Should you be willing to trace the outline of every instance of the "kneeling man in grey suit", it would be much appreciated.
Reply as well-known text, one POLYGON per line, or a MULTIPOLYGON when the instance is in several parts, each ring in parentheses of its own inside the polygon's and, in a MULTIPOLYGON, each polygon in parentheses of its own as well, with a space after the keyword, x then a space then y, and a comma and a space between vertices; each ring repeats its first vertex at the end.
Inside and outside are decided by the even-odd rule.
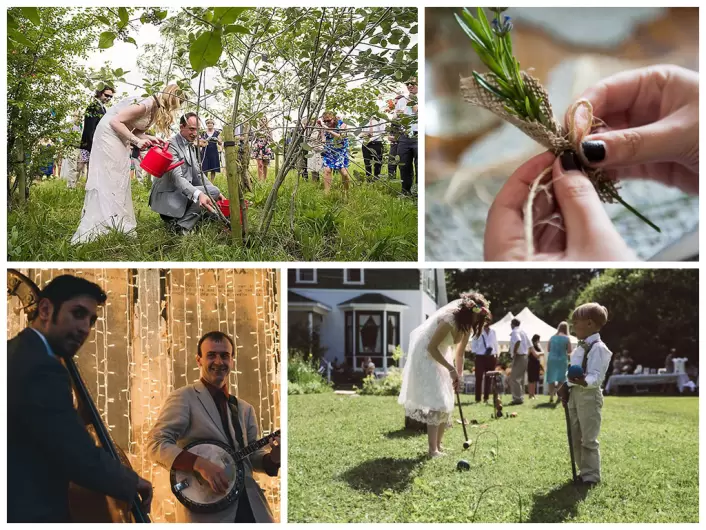
POLYGON ((175 161, 184 160, 184 164, 166 173, 160 178, 154 178, 149 199, 149 206, 166 221, 174 224, 183 231, 190 231, 199 220, 207 216, 215 216, 214 207, 202 190, 204 183, 209 195, 215 200, 225 199, 218 188, 212 184, 201 170, 198 156, 194 143, 198 134, 199 124, 197 115, 193 113, 188 113, 180 118, 180 132, 169 140, 169 151, 174 157, 175 161))

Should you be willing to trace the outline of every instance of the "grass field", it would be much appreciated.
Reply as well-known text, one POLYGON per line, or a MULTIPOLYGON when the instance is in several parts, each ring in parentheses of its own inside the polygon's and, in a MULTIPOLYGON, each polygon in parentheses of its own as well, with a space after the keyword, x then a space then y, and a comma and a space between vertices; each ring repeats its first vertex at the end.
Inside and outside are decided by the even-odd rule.
POLYGON ((699 503, 698 450, 698 397, 605 397, 601 443, 603 481, 590 491, 573 487, 563 408, 546 407, 546 397, 507 409, 519 413, 516 418, 490 420, 490 407, 472 404, 473 396, 462 396, 466 420, 477 419, 480 425, 470 426, 471 449, 462 450, 463 428, 456 421, 444 440, 447 456, 431 460, 426 458, 426 434, 412 434, 403 430, 404 414, 395 397, 320 395, 289 396, 288 453, 288 518, 289 522, 593 522, 698 522, 699 503), (471 464, 470 472, 456 472, 456 462, 463 457, 471 464))
MULTIPOLYGON (((70 239, 79 222, 84 198, 83 184, 78 189, 68 189, 62 180, 54 179, 32 184, 28 205, 8 212, 8 259, 14 261, 301 261, 417 261, 417 201, 400 197, 401 182, 385 180, 373 183, 354 183, 347 198, 343 195, 339 175, 334 174, 334 185, 330 196, 324 196, 322 183, 301 181, 296 196, 294 212, 294 231, 290 226, 290 200, 296 181, 296 173, 292 170, 280 190, 277 207, 270 230, 265 238, 258 238, 257 232, 263 208, 274 178, 274 168, 270 167, 268 180, 262 183, 255 182, 255 191, 245 195, 252 203, 248 213, 248 220, 255 244, 250 247, 234 247, 218 223, 206 223, 184 236, 174 234, 165 228, 164 221, 148 207, 149 184, 132 183, 133 199, 137 222, 136 236, 114 232, 85 245, 71 246, 70 239)), ((227 196, 227 184, 224 176, 218 174, 214 182, 227 196)))

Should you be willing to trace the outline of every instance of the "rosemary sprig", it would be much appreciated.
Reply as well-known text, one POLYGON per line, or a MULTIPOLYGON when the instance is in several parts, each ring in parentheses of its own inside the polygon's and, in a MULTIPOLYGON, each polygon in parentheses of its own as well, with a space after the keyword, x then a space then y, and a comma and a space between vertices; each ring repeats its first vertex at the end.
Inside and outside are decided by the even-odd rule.
POLYGON ((481 87, 504 101, 505 110, 523 120, 540 122, 556 134, 556 127, 552 117, 543 113, 540 100, 531 92, 527 90, 522 78, 520 66, 513 54, 512 42, 510 34, 513 27, 511 17, 501 14, 508 8, 490 8, 495 14, 495 18, 489 22, 482 8, 478 7, 476 17, 467 9, 463 9, 460 15, 454 14, 461 27, 471 39, 471 44, 481 60, 492 71, 497 86, 493 86, 474 70, 473 76, 481 87))
MULTIPOLYGON (((526 122, 539 122, 552 132, 559 135, 553 116, 546 116, 543 111, 541 102, 533 91, 528 90, 523 80, 519 63, 514 56, 510 34, 513 27, 511 17, 501 14, 509 8, 489 8, 494 14, 494 19, 489 22, 482 8, 478 7, 475 18, 467 8, 455 16, 460 26, 470 38, 472 46, 481 60, 494 75, 487 79, 474 70, 473 76, 479 86, 501 100, 506 111, 526 122), (488 79, 492 80, 496 84, 492 84, 488 79)), ((599 179, 592 179, 600 195, 618 202, 644 222, 660 233, 660 228, 621 198, 613 182, 606 182, 599 179)))

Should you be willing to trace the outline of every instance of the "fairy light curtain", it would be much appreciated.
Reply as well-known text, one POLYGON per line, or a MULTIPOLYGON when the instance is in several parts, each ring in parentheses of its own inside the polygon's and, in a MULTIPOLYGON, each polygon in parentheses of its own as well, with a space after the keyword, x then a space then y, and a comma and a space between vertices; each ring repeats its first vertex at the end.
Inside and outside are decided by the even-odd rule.
MULTIPOLYGON (((23 273, 29 277, 41 288, 54 277, 66 273, 84 277, 100 285, 108 295, 108 301, 99 311, 95 328, 76 358, 83 377, 114 440, 127 453, 136 472, 152 481, 155 488, 152 515, 155 522, 174 522, 176 500, 170 492, 168 472, 149 461, 143 451, 146 436, 159 414, 162 404, 171 391, 199 379, 199 371, 195 360, 197 341, 204 333, 218 329, 234 337, 236 346, 235 366, 230 376, 230 392, 253 405, 257 413, 260 430, 263 435, 280 428, 279 272, 274 269, 22 269, 23 273)), ((256 473, 256 479, 264 490, 277 522, 280 517, 280 487, 278 478, 256 473)), ((17 300, 8 299, 8 338, 13 337, 27 325, 26 318, 19 310, 17 300)))

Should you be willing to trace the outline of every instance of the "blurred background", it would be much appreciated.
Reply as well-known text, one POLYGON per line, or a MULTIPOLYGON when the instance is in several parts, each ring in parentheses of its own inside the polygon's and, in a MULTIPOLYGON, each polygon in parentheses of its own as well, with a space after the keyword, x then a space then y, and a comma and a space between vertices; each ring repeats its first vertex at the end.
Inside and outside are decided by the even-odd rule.
MULTIPOLYGON (((442 261, 483 260, 483 236, 488 208, 506 180, 518 166, 544 149, 521 132, 488 112, 463 102, 459 93, 459 79, 486 70, 471 47, 469 39, 457 24, 453 14, 461 8, 426 8, 425 107, 426 259, 442 261)), ((521 67, 539 79, 548 91, 555 115, 563 123, 564 110, 587 88, 614 73, 651 64, 670 63, 698 71, 698 8, 517 8, 506 11, 513 21, 513 49, 521 67)), ((619 205, 605 205, 619 230, 641 259, 682 260, 698 258, 698 198, 654 182, 632 181, 621 183, 621 196, 663 229, 659 234, 619 205)))

